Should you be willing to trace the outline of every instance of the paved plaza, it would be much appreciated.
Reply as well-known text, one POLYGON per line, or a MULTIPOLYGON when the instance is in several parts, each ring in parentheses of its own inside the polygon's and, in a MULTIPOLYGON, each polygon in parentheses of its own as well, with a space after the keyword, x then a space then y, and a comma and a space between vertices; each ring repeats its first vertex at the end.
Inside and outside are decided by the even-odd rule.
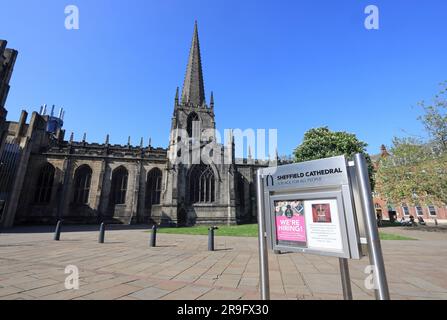
MULTIPOLYGON (((149 234, 147 229, 135 228, 107 231, 105 244, 97 244, 98 232, 90 227, 73 227, 62 234, 60 242, 53 241, 52 229, 45 227, 17 228, 0 235, 0 299, 82 299, 153 300, 157 299, 206 300, 217 299, 221 300, 259 299, 257 238, 216 237, 216 252, 207 252, 207 236, 172 235, 158 234, 158 248, 149 248, 149 234), (65 290, 65 268, 69 265, 77 266, 80 273, 80 288, 76 290, 65 290)), ((424 232, 394 228, 390 231, 418 239, 417 241, 382 241, 387 272, 392 299, 447 299, 447 233, 424 232)), ((338 259, 318 256, 287 253, 279 255, 269 254, 272 299, 342 299, 342 291, 339 273, 338 259)), ((367 258, 360 261, 350 261, 350 267, 354 299, 374 299, 373 293, 364 286, 366 275, 364 271, 368 262, 367 258)))

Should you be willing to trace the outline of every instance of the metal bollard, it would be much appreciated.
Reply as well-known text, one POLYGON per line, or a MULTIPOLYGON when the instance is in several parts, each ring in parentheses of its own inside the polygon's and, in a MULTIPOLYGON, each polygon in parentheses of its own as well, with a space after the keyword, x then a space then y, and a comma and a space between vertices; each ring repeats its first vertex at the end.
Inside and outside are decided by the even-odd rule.
POLYGON ((104 243, 105 239, 105 226, 104 222, 103 222, 100 227, 99 239, 98 242, 102 244, 104 243))
POLYGON ((208 251, 215 251, 214 242, 214 234, 215 230, 218 230, 218 227, 214 226, 207 229, 209 230, 208 239, 208 251))
POLYGON ((60 237, 61 231, 62 222, 60 219, 57 224, 54 236, 54 240, 56 241, 60 241, 60 237))
POLYGON ((156 241, 157 229, 157 225, 155 225, 157 224, 153 225, 152 230, 150 241, 150 247, 156 247, 156 241))
POLYGON ((435 226, 438 226, 438 221, 436 217, 435 220, 434 218, 435 226))

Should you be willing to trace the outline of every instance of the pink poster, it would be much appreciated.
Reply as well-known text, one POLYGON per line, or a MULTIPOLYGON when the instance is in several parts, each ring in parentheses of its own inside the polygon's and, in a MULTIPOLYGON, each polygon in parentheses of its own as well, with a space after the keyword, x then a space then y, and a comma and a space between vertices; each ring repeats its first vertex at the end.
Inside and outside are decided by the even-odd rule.
POLYGON ((295 215, 290 218, 286 216, 277 216, 276 219, 277 241, 281 241, 307 242, 305 223, 305 219, 304 216, 295 215))
POLYGON ((297 242, 301 245, 307 243, 307 239, 305 218, 303 202, 298 200, 293 200, 291 201, 287 200, 285 201, 275 201, 275 211, 276 225, 277 239, 278 243, 290 245, 290 242, 297 242))

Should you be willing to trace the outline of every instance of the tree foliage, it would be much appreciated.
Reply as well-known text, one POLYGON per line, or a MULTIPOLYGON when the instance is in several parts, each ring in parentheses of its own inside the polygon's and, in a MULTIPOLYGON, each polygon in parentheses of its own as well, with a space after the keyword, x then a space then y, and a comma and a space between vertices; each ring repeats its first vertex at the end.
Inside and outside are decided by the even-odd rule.
POLYGON ((295 162, 301 162, 332 157, 344 155, 351 160, 355 154, 362 153, 366 155, 369 167, 370 178, 373 188, 374 186, 373 172, 374 172, 370 157, 366 151, 367 144, 365 142, 361 141, 353 134, 345 132, 335 132, 326 127, 312 129, 305 133, 303 142, 294 151, 295 162))
POLYGON ((447 82, 441 83, 441 89, 439 93, 435 96, 431 104, 427 106, 424 101, 420 102, 419 105, 423 110, 424 114, 418 118, 423 124, 427 133, 429 134, 432 143, 434 144, 444 152, 447 152, 447 82))
POLYGON ((379 163, 376 175, 376 190, 382 197, 395 204, 407 203, 413 205, 437 205, 441 206, 447 204, 447 153, 440 153, 430 145, 414 139, 408 138, 395 138, 393 142, 393 146, 390 150, 391 156, 381 159, 379 163))
POLYGON ((381 159, 379 163, 376 178, 376 190, 382 197, 395 204, 404 203, 415 205, 447 205, 447 101, 446 97, 447 81, 442 86, 440 93, 435 96, 432 103, 428 105, 423 102, 419 103, 424 112, 418 119, 422 122, 429 137, 429 141, 423 141, 412 138, 394 138, 393 145, 390 150, 391 156, 381 159))

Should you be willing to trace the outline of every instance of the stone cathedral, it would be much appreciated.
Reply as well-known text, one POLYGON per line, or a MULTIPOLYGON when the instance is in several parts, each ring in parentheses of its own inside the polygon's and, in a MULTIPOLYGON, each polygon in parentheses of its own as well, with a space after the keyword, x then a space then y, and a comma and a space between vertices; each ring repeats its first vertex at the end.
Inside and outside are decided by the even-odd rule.
POLYGON ((187 226, 199 224, 236 224, 256 221, 256 195, 255 178, 257 169, 267 165, 266 161, 253 160, 250 155, 247 159, 235 159, 233 140, 213 148, 212 159, 222 160, 206 164, 199 161, 182 163, 175 160, 179 157, 193 158, 192 151, 183 155, 179 144, 193 145, 203 148, 213 137, 202 138, 201 131, 216 128, 214 98, 212 92, 208 105, 206 101, 198 31, 196 23, 182 91, 177 89, 174 103, 170 139, 167 149, 146 145, 132 146, 129 139, 128 145, 111 145, 108 135, 103 143, 88 143, 85 136, 82 141, 74 141, 73 134, 66 140, 63 127, 64 111, 55 114, 54 108, 41 107, 40 112, 33 112, 29 120, 27 111, 22 111, 19 122, 7 121, 5 104, 9 89, 9 85, 18 51, 6 48, 6 41, 0 41, 0 226, 5 227, 24 224, 49 224, 61 219, 66 223, 97 223, 103 221, 110 223, 156 223, 172 226, 187 226), (186 138, 180 136, 179 131, 188 132, 186 138))

